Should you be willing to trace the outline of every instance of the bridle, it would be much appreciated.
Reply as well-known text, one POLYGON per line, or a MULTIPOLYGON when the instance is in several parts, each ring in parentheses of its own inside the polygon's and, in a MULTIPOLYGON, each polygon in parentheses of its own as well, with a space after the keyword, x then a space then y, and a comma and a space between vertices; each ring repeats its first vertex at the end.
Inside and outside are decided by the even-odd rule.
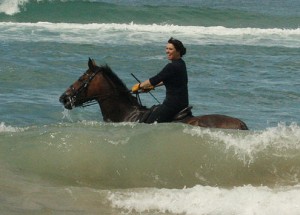
MULTIPOLYGON (((83 103, 76 106, 81 107, 85 107, 97 104, 97 101, 94 99, 98 99, 103 102, 105 100, 109 98, 113 95, 119 95, 123 92, 120 93, 109 78, 105 75, 101 69, 101 67, 97 67, 97 70, 92 71, 91 75, 90 73, 86 72, 77 80, 82 84, 76 90, 73 83, 69 88, 72 93, 68 98, 71 105, 74 106, 75 102, 80 100, 77 99, 78 95, 82 93, 86 93, 89 85, 98 73, 102 73, 103 76, 109 84, 113 90, 109 93, 103 94, 99 94, 89 98, 87 102, 81 102, 83 103), (83 80, 84 75, 85 76, 89 76, 87 78, 83 80)), ((127 90, 127 91, 122 93, 129 93, 132 91, 127 90)))
MULTIPOLYGON (((90 74, 87 72, 84 73, 78 80, 81 84, 77 89, 73 86, 75 85, 73 83, 69 88, 71 92, 71 95, 68 96, 69 101, 72 106, 74 106, 75 102, 79 100, 77 98, 79 94, 83 93, 84 90, 86 94, 86 92, 88 87, 91 82, 100 71, 100 68, 99 68, 95 71, 94 71, 90 74), (88 78, 87 79, 83 79, 84 76, 88 76, 88 78)), ((95 97, 89 99, 90 101, 84 102, 81 104, 76 106, 84 107, 92 105, 98 103, 93 99, 97 98, 97 96, 93 96, 95 97)))

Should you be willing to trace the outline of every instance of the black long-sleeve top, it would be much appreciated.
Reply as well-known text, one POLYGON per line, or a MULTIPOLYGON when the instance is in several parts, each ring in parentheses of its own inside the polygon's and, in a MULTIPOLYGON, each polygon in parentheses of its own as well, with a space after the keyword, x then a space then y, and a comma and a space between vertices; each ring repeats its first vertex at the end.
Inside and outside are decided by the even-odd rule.
POLYGON ((188 106, 189 105, 188 84, 188 80, 186 66, 184 60, 180 58, 179 60, 174 60, 166 65, 158 74, 149 79, 151 85, 155 86, 161 82, 165 85, 166 89, 166 97, 163 104, 171 108, 179 111, 188 106))

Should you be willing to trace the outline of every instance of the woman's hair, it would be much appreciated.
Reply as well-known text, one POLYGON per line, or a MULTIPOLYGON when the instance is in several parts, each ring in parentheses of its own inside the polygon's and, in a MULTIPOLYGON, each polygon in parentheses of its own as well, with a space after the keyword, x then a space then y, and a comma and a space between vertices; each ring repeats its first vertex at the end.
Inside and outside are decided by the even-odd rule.
POLYGON ((178 40, 173 38, 172 36, 168 41, 168 43, 169 43, 173 44, 176 50, 177 51, 179 52, 181 57, 186 54, 186 49, 181 41, 178 40))

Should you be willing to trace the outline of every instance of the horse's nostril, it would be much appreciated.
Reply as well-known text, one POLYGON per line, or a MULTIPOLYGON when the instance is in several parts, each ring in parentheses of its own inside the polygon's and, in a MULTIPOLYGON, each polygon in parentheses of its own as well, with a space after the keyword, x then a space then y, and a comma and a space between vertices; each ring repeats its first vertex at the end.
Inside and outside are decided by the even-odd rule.
POLYGON ((60 96, 59 101, 59 102, 64 104, 66 100, 65 97, 66 99, 66 94, 64 94, 60 96))

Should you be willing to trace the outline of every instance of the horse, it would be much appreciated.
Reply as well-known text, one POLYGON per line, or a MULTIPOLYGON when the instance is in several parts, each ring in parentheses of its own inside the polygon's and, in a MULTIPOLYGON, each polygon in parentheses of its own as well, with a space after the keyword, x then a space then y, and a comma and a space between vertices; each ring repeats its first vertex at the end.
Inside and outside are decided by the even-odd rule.
MULTIPOLYGON (((144 123, 154 107, 148 108, 141 104, 138 94, 133 94, 120 79, 111 69, 108 65, 97 66, 94 60, 89 58, 88 64, 88 68, 84 74, 76 81, 60 96, 59 101, 63 104, 65 108, 70 110, 76 107, 84 107, 95 103, 99 103, 104 122, 135 122, 144 123)), ((239 119, 224 115, 216 114, 197 116, 193 116, 191 110, 191 106, 182 111, 175 117, 173 122, 179 122, 195 126, 210 128, 235 129, 244 130, 248 130, 247 125, 239 119)))

